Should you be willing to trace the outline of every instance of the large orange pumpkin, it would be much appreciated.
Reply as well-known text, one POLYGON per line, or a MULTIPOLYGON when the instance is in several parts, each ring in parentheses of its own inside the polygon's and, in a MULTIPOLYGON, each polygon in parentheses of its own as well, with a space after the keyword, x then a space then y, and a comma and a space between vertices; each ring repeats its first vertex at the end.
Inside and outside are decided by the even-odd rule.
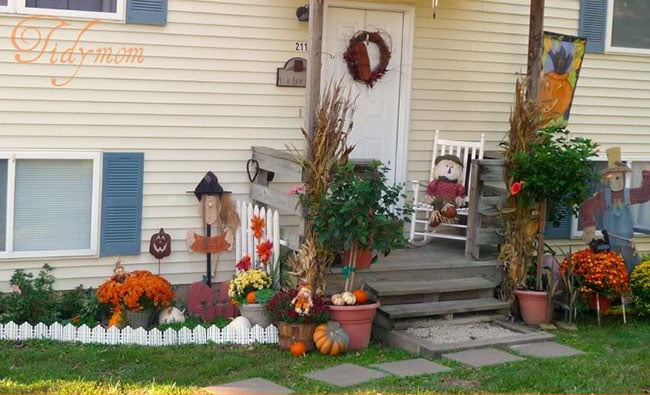
POLYGON ((313 338, 316 349, 318 349, 321 354, 336 356, 346 352, 349 346, 349 337, 337 321, 330 321, 319 325, 314 330, 313 338))
POLYGON ((307 351, 307 347, 305 343, 301 341, 295 341, 295 342, 291 344, 290 349, 291 354, 295 356, 300 356, 304 355, 307 351))

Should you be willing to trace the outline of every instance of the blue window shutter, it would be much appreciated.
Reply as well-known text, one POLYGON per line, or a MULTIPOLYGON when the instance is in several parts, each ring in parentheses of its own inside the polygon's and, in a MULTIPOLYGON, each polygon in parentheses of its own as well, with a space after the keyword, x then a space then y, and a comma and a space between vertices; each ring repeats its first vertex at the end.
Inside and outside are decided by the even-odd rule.
POLYGON ((127 0, 126 9, 126 23, 141 24, 166 25, 167 21, 167 0, 127 0))
POLYGON ((604 53, 606 36, 605 34, 607 18, 607 0, 580 0, 580 7, 579 36, 587 38, 586 52, 597 53, 604 53))
POLYGON ((100 251, 100 256, 121 255, 139 255, 141 248, 142 201, 144 157, 144 153, 124 153, 106 152, 103 156, 102 201, 100 251))

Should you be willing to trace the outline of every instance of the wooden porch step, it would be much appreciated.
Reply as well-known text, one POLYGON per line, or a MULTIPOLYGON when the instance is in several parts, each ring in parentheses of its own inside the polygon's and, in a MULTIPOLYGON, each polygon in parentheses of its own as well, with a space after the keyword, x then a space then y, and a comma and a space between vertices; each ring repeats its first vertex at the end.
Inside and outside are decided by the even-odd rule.
POLYGON ((497 285, 493 282, 481 277, 468 277, 466 278, 461 278, 442 280, 408 281, 395 281, 369 282, 365 283, 365 288, 380 298, 387 296, 406 295, 456 292, 473 290, 492 289, 497 285))
POLYGON ((509 309, 509 303, 500 301, 494 298, 480 298, 476 299, 454 300, 449 301, 405 304, 380 306, 378 313, 390 320, 394 320, 425 317, 480 312, 502 310, 509 309))
POLYGON ((380 301, 382 305, 407 304, 426 302, 434 302, 448 300, 486 298, 492 297, 494 292, 495 283, 482 277, 467 277, 465 278, 456 278, 441 280, 407 281, 371 281, 364 284, 369 293, 374 294, 380 301))

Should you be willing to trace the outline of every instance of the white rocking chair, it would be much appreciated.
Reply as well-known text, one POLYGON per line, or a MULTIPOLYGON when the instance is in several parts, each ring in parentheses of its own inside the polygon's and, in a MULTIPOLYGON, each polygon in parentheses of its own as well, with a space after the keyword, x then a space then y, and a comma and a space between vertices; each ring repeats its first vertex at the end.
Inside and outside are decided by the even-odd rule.
POLYGON ((481 134, 479 142, 443 139, 439 138, 439 131, 435 130, 433 150, 429 180, 425 182, 415 180, 411 180, 413 195, 413 210, 411 218, 409 240, 411 244, 418 246, 426 244, 434 238, 439 238, 459 240, 467 240, 467 218, 470 187, 469 183, 470 177, 470 161, 483 159, 484 152, 485 134, 481 134), (435 159, 443 155, 456 155, 463 164, 461 183, 465 186, 466 194, 463 205, 457 208, 458 223, 447 223, 443 222, 433 228, 429 226, 429 218, 433 210, 433 206, 422 201, 426 196, 426 188, 428 184, 434 177, 435 159))

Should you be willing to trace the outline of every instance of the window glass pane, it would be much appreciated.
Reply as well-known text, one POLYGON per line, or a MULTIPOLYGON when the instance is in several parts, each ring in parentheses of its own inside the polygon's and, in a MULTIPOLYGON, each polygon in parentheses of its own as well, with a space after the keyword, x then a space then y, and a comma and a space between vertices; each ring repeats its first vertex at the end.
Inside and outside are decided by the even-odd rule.
POLYGON ((8 161, 5 159, 0 159, 0 251, 6 251, 6 214, 7 192, 7 167, 8 161))
MULTIPOLYGON (((595 162, 594 168, 596 173, 600 175, 602 170, 606 169, 608 164, 607 160, 599 160, 595 162)), ((598 181, 593 183, 591 188, 592 194, 600 191, 604 189, 608 184, 602 182, 602 181, 598 181)), ((596 215, 597 229, 602 229, 602 215, 596 215)), ((578 215, 578 220, 577 231, 583 231, 582 219, 578 215)))
POLYGON ((646 0, 614 0, 614 9, 612 23, 612 32, 611 45, 615 47, 623 47, 645 49, 650 49, 650 1, 646 0))
POLYGON ((6 6, 8 4, 8 0, 0 0, 0 6, 6 6))
POLYGON ((117 0, 26 0, 26 7, 35 8, 61 9, 86 11, 103 12, 115 13, 116 11, 117 0))
POLYGON ((93 164, 92 160, 33 160, 16 160, 16 182, 13 238, 15 251, 70 250, 90 248, 92 188, 92 178, 93 164))
MULTIPOLYGON (((646 202, 641 204, 634 204, 629 206, 632 213, 634 224, 645 227, 650 227, 650 202, 646 202)), ((650 162, 647 161, 643 162, 632 162, 632 181, 630 186, 633 188, 639 187, 641 184, 643 170, 650 170, 650 162)))

